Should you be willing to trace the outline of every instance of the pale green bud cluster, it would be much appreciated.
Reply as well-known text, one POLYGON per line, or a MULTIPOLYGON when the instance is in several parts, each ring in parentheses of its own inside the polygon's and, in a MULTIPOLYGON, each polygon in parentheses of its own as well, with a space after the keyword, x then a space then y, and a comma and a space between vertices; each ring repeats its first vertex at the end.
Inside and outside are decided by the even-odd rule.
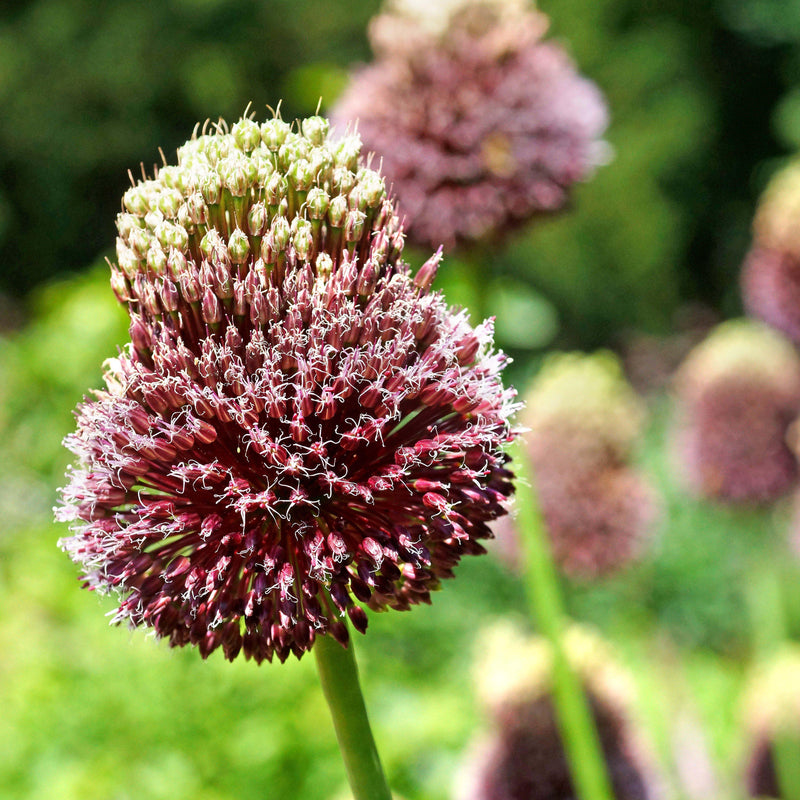
POLYGON ((322 252, 329 254, 332 269, 345 251, 363 253, 369 246, 372 233, 380 229, 387 241, 387 259, 394 262, 404 246, 401 228, 386 197, 385 183, 378 173, 359 164, 361 144, 357 136, 349 135, 336 142, 330 138, 328 121, 316 115, 291 125, 276 117, 260 124, 244 116, 229 129, 221 121, 211 133, 204 129, 178 150, 178 165, 161 167, 154 178, 142 180, 123 195, 123 212, 118 215, 117 257, 120 273, 113 278, 118 297, 128 299, 127 286, 139 276, 169 278, 178 282, 188 262, 240 267, 240 275, 254 265, 262 272, 284 261, 290 251, 296 260, 313 264, 322 252))
POLYGON ((620 462, 626 461, 633 445, 640 433, 646 416, 643 402, 627 381, 618 358, 609 351, 602 351, 589 355, 578 353, 554 354, 547 358, 527 397, 523 423, 531 429, 534 436, 540 431, 555 430, 573 430, 582 432, 587 439, 608 450, 611 455, 620 462))

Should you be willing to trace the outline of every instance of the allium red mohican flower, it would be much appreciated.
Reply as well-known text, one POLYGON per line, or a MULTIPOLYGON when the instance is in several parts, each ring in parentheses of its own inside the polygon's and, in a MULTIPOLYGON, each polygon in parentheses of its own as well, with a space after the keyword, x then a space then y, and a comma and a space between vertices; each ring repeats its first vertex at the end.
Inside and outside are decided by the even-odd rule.
POLYGON ((131 314, 131 345, 107 364, 106 389, 78 407, 78 429, 65 442, 78 458, 57 516, 72 523, 73 534, 61 545, 85 571, 86 586, 119 593, 115 621, 150 626, 173 645, 197 644, 204 657, 220 646, 230 660, 241 651, 258 661, 305 652, 322 633, 346 642, 345 613, 360 632, 368 622, 359 601, 375 609, 425 602, 464 554, 477 554, 513 488, 502 447, 509 439, 513 391, 503 389, 499 376, 505 357, 492 349, 491 322, 473 327, 430 289, 440 254, 435 255, 412 277, 402 257, 403 231, 378 173, 360 166, 358 139, 329 142, 327 121, 314 116, 295 130, 276 117, 260 126, 249 118, 195 137, 178 151, 178 166, 165 166, 127 191, 118 223, 117 265, 112 265, 112 287, 131 314))
POLYGON ((753 223, 753 243, 743 265, 741 281, 744 304, 749 313, 762 319, 788 336, 796 343, 800 343, 800 237, 797 226, 797 220, 800 213, 800 162, 793 162, 775 175, 760 199, 753 223))
POLYGON ((535 216, 559 211, 567 203, 571 184, 586 179, 605 156, 605 146, 599 139, 608 123, 605 101, 595 85, 579 75, 561 45, 542 41, 548 23, 546 17, 521 3, 475 0, 445 3, 438 28, 428 25, 434 14, 430 2, 413 14, 407 2, 391 5, 371 22, 370 36, 376 60, 356 73, 332 114, 337 127, 356 124, 367 148, 380 156, 384 174, 395 190, 401 211, 408 216, 410 239, 424 246, 461 244, 501 235, 535 216))
POLYGON ((677 457, 689 484, 699 495, 728 502, 771 502, 792 489, 797 477, 797 460, 787 441, 787 433, 800 408, 800 359, 791 344, 778 333, 753 320, 731 320, 719 326, 688 355, 676 378, 677 411, 677 457))
POLYGON ((777 798, 784 797, 780 789, 776 762, 775 743, 778 737, 793 745, 800 754, 800 667, 800 652, 796 647, 784 649, 753 676, 747 689, 745 707, 748 747, 744 779, 749 796, 777 798))
MULTIPOLYGON (((632 454, 644 421, 644 406, 625 379, 618 360, 608 352, 589 356, 575 353, 552 355, 545 363, 526 398, 528 404, 521 421, 529 429, 523 436, 534 471, 534 482, 556 562, 570 577, 587 579, 605 576, 616 572, 639 556, 657 519, 660 507, 654 490, 631 465, 632 454)), ((501 556, 506 553, 514 563, 519 548, 512 518, 500 519, 494 527, 501 556)))
MULTIPOLYGON (((552 696, 551 649, 541 640, 526 641, 518 634, 495 630, 490 640, 497 650, 480 666, 485 706, 493 724, 491 732, 476 740, 470 750, 463 770, 457 779, 456 800, 571 800, 576 794, 560 733, 552 696)), ((582 681, 596 727, 615 797, 619 800, 646 800, 652 796, 653 777, 645 747, 638 741, 629 717, 629 679, 615 667, 602 642, 583 629, 571 629, 566 639, 569 660, 582 681)))

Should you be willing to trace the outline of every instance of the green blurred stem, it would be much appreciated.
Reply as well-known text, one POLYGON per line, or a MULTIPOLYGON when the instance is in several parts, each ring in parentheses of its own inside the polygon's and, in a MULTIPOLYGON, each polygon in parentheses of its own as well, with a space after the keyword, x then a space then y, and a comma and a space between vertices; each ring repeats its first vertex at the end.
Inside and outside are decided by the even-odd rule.
POLYGON ((582 685, 569 664, 564 648, 565 615, 557 573, 534 487, 532 472, 527 456, 519 440, 512 447, 516 475, 516 500, 518 511, 519 530, 524 543, 527 559, 526 583, 530 607, 541 632, 550 642, 553 654, 553 694, 562 738, 578 797, 582 800, 612 800, 613 795, 598 735, 582 685))
POLYGON ((315 654, 323 691, 331 712, 336 733, 354 800, 391 800, 391 794, 389 790, 371 730, 363 697, 361 691, 352 640, 345 648, 330 635, 318 636, 312 649, 315 654))
MULTIPOLYGON (((780 574, 775 567, 776 554, 771 552, 755 566, 745 589, 749 608, 751 628, 756 658, 764 661, 774 655, 787 640, 787 627, 781 592, 780 574)), ((778 730, 773 733, 772 751, 780 795, 784 798, 800 798, 800 741, 796 735, 778 730)))

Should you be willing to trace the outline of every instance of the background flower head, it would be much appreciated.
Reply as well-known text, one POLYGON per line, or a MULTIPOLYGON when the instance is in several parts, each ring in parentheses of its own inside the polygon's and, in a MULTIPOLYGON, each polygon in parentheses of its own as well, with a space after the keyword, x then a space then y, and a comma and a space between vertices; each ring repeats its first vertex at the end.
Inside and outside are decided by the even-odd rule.
POLYGON ((800 407, 800 359, 791 344, 778 333, 757 322, 746 320, 733 320, 720 325, 688 355, 676 378, 676 398, 678 405, 677 455, 690 485, 701 495, 734 502, 767 502, 781 496, 791 488, 797 476, 797 460, 787 441, 787 432, 800 407))
POLYGON ((500 385, 503 356, 492 349, 491 323, 471 328, 464 313, 454 313, 430 287, 441 254, 437 253, 412 277, 401 258, 403 232, 378 173, 361 166, 358 138, 329 141, 327 121, 313 116, 292 127, 277 117, 260 125, 248 118, 200 132, 178 151, 178 162, 135 184, 124 196, 111 286, 131 313, 131 344, 106 366, 106 389, 77 408, 78 428, 65 442, 77 457, 57 517, 72 522, 72 533, 61 545, 84 570, 87 586, 120 595, 115 620, 150 626, 174 645, 197 644, 204 656, 220 646, 231 660, 241 651, 258 660, 302 654, 319 634, 331 633, 345 643, 344 613, 363 632, 368 621, 360 604, 405 609, 429 598, 463 555, 483 552, 479 540, 491 536, 487 522, 502 514, 511 486, 502 445, 509 440, 513 393, 500 385))
MULTIPOLYGON (((526 396, 526 407, 521 420, 526 429, 523 439, 533 467, 534 485, 557 563, 566 572, 576 578, 592 578, 616 572, 639 555, 659 514, 659 503, 653 489, 631 465, 632 454, 645 420, 644 405, 625 379, 618 359, 609 352, 602 352, 587 356, 579 353, 559 354, 548 357, 526 396)), ((494 526, 501 554, 505 552, 511 562, 518 562, 518 535, 513 518, 504 518, 494 526)))
MULTIPOLYGON (((481 641, 483 657, 479 659, 475 669, 478 692, 491 722, 491 731, 474 741, 458 777, 457 800, 565 800, 575 796, 552 700, 552 651, 548 643, 538 638, 527 638, 510 624, 499 624, 486 633, 481 641)), ((652 798, 653 777, 645 747, 638 738, 630 717, 631 683, 627 675, 617 667, 606 644, 587 629, 572 627, 565 638, 567 658, 583 684, 599 735, 615 796, 621 800, 652 798)))
POLYGON ((800 234, 797 227, 797 219, 800 212, 800 162, 793 161, 773 177, 760 199, 753 222, 753 243, 744 263, 741 279, 744 303, 747 311, 779 329, 796 343, 800 343, 800 234))
POLYGON ((567 203, 571 184, 588 176, 605 157, 605 147, 599 140, 608 123, 605 102, 594 84, 578 75, 570 59, 558 44, 542 41, 548 19, 525 3, 494 0, 462 0, 443 4, 436 13, 407 0, 392 3, 371 22, 370 37, 377 60, 357 73, 332 114, 340 129, 356 123, 368 150, 375 152, 409 222, 409 237, 423 245, 466 243, 500 235, 539 214, 557 211, 567 203))

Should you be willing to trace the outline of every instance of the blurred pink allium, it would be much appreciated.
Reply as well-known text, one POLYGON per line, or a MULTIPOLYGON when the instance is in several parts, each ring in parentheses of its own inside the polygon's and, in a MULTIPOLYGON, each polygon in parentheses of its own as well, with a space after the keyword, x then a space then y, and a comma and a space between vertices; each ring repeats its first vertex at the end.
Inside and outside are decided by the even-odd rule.
MULTIPOLYGON (((618 571, 640 555, 659 516, 660 504, 655 491, 631 464, 632 454, 644 421, 644 406, 623 376, 619 361, 609 353, 584 354, 555 354, 546 361, 525 399, 527 404, 521 421, 529 430, 522 435, 534 470, 534 483, 557 564, 573 578, 592 579, 618 571)), ((494 525, 498 549, 513 563, 518 563, 518 545, 514 518, 503 518, 494 525)))
MULTIPOLYGON (((529 640, 505 626, 499 626, 484 637, 488 655, 477 665, 479 691, 491 723, 491 730, 475 740, 457 777, 455 800, 571 800, 576 794, 562 742, 552 696, 552 652, 543 640, 529 640)), ((565 638, 568 659, 584 685, 616 800, 646 800, 653 796, 654 777, 646 751, 630 719, 630 680, 614 663, 605 644, 587 630, 572 627, 565 638)))
POLYGON ((800 162, 794 161, 777 173, 772 179, 760 199, 753 223, 753 243, 743 265, 741 281, 744 304, 749 313, 762 319, 788 336, 796 343, 800 343, 800 233, 796 222, 800 213, 800 162))
POLYGON ((106 364, 106 388, 79 406, 77 430, 65 442, 77 457, 57 515, 73 529, 61 545, 84 570, 86 586, 119 595, 115 621, 151 627, 173 645, 196 644, 204 657, 220 646, 229 660, 241 652, 257 661, 303 654, 318 635, 329 633, 346 643, 345 613, 360 632, 368 622, 359 601, 375 609, 425 603, 463 555, 484 552, 479 540, 491 536, 487 523, 503 513, 512 487, 503 445, 510 440, 514 390, 504 390, 499 377, 505 358, 493 349, 491 322, 471 327, 464 313, 451 312, 440 293, 429 290, 440 258, 438 252, 412 277, 402 257, 403 231, 378 174, 360 164, 358 140, 329 141, 327 121, 313 116, 294 128, 277 118, 260 125, 248 118, 194 137, 178 151, 178 163, 133 186, 124 196, 112 287, 131 314, 131 344, 106 364))
POLYGON ((678 409, 677 456, 688 483, 699 495, 729 502, 767 502, 777 499, 791 489, 797 477, 797 460, 787 441, 787 433, 800 408, 800 359, 791 344, 772 329, 750 320, 732 320, 720 325, 689 354, 676 377, 676 397, 678 409))
POLYGON ((548 26, 547 18, 524 3, 507 0, 459 0, 441 5, 406 2, 390 3, 372 22, 369 30, 376 61, 358 71, 333 111, 334 125, 343 130, 356 124, 366 150, 374 152, 408 222, 409 239, 424 246, 450 246, 499 236, 534 217, 558 211, 568 202, 571 184, 586 179, 607 157, 607 146, 600 139, 609 122, 605 101, 595 85, 578 74, 562 46, 541 40, 548 26))

